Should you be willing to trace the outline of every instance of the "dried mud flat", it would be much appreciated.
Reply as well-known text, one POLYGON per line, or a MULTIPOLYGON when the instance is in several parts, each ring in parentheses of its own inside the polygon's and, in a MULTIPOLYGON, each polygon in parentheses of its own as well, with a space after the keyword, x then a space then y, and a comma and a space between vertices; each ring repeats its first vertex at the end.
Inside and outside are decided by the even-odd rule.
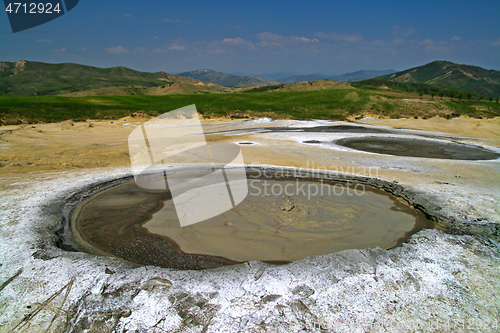
POLYGON ((369 120, 362 124, 309 121, 272 121, 265 119, 207 125, 214 134, 207 137, 209 141, 253 143, 240 146, 247 164, 307 169, 311 172, 335 172, 338 176, 362 179, 418 195, 407 195, 406 199, 434 216, 448 230, 424 229, 396 248, 385 250, 378 248, 346 251, 309 257, 284 265, 273 265, 257 261, 209 270, 176 270, 151 266, 138 267, 114 258, 70 251, 59 243, 63 211, 68 203, 78 201, 104 183, 130 176, 126 152, 126 139, 138 118, 119 122, 95 122, 93 128, 87 123, 38 125, 34 128, 2 128, 1 158, 0 201, 2 212, 0 219, 0 324, 3 330, 91 332, 138 331, 163 332, 277 332, 322 331, 360 332, 371 331, 497 331, 500 306, 500 253, 499 238, 500 164, 498 160, 478 161, 436 159, 373 154, 328 146, 304 144, 304 141, 323 141, 375 135, 415 138, 434 136, 433 140, 453 141, 482 147, 495 152, 500 144, 494 134, 474 130, 475 124, 459 133, 440 133, 414 129, 389 128, 398 133, 325 133, 308 131, 256 132, 247 129, 269 127, 360 126, 386 129, 369 120))

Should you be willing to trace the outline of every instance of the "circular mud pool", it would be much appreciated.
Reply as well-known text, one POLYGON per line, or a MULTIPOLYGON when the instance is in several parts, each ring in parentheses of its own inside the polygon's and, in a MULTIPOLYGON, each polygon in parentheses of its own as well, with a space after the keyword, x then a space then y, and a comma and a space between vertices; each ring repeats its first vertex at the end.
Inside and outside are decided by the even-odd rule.
POLYGON ((453 142, 432 140, 401 138, 364 137, 362 138, 346 138, 334 142, 338 145, 352 149, 374 153, 390 155, 416 157, 444 159, 465 160, 490 160, 500 158, 500 154, 494 152, 477 146, 467 145, 453 142))
POLYGON ((181 227, 174 204, 169 191, 142 189, 130 180, 97 193, 76 206, 71 214, 71 223, 73 238, 80 247, 92 253, 112 255, 136 264, 151 265, 181 269, 195 269, 212 268, 252 260, 280 263, 291 262, 308 256, 335 252, 347 249, 360 249, 380 246, 385 249, 396 246, 420 229, 431 225, 422 212, 412 208, 404 201, 386 192, 366 185, 323 179, 306 178, 254 172, 248 174, 248 195, 240 204, 222 214, 192 225, 181 227))

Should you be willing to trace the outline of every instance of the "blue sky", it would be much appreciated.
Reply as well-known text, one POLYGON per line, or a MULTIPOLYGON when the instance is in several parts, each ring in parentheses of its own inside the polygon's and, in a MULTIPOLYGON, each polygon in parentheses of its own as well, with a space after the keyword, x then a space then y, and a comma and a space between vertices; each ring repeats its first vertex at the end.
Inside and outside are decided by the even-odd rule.
POLYGON ((112 0, 108 1, 80 0, 79 4, 70 12, 55 20, 30 30, 12 34, 6 13, 0 13, 0 61, 16 61, 21 59, 54 63, 72 62, 101 67, 124 66, 143 71, 163 71, 172 73, 207 68, 227 72, 269 73, 284 71, 311 73, 339 74, 364 69, 391 69, 402 70, 436 60, 446 60, 500 70, 500 1, 437 1, 376 1, 206 1, 112 0))

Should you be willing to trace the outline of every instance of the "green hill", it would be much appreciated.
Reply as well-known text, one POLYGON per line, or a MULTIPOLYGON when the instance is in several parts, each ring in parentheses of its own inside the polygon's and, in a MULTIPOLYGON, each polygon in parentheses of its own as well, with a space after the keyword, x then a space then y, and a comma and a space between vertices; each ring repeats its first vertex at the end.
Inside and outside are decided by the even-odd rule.
POLYGON ((379 77, 381 79, 389 80, 394 82, 407 83, 418 83, 443 86, 460 90, 468 91, 487 96, 496 97, 500 97, 500 71, 492 70, 487 70, 480 67, 469 65, 461 65, 446 61, 435 61, 425 65, 413 68, 392 74, 379 77))
MULTIPOLYGON (((351 86, 362 89, 373 89, 389 91, 393 91, 413 93, 417 94, 421 92, 425 95, 439 96, 442 92, 442 96, 449 97, 450 92, 454 92, 454 97, 460 93, 462 99, 467 98, 467 91, 438 85, 434 84, 422 83, 400 82, 389 81, 389 80, 378 78, 369 79, 361 81, 351 82, 351 86)), ((478 99, 477 95, 472 99, 478 99)))
POLYGON ((163 72, 149 73, 136 71, 125 67, 99 68, 71 63, 53 64, 20 60, 16 62, 0 62, 0 96, 29 96, 60 95, 97 89, 122 87, 129 88, 139 88, 144 89, 177 83, 195 85, 200 83, 200 81, 174 75, 163 72))

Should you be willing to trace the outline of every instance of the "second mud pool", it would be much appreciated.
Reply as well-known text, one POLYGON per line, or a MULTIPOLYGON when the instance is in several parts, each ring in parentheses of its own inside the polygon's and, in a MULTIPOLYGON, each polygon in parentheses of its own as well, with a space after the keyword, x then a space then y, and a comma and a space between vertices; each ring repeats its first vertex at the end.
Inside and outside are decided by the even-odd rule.
POLYGON ((336 141, 336 144, 353 149, 363 151, 374 153, 390 155, 416 157, 444 159, 465 160, 491 160, 500 158, 500 154, 494 152, 483 148, 482 147, 440 140, 430 140, 392 137, 365 137, 361 138, 347 138, 336 141))
POLYGON ((220 215, 192 225, 180 227, 174 205, 169 191, 149 190, 142 189, 130 180, 97 193, 75 207, 71 216, 73 237, 79 247, 91 253, 115 256, 130 262, 142 265, 152 265, 180 269, 198 269, 211 268, 253 260, 277 263, 288 263, 308 256, 341 251, 347 249, 360 249, 378 247, 386 249, 396 246, 421 229, 433 225, 421 211, 412 208, 400 198, 370 186, 336 180, 295 177, 266 177, 262 174, 248 173, 249 192, 245 200, 234 208, 220 215))

